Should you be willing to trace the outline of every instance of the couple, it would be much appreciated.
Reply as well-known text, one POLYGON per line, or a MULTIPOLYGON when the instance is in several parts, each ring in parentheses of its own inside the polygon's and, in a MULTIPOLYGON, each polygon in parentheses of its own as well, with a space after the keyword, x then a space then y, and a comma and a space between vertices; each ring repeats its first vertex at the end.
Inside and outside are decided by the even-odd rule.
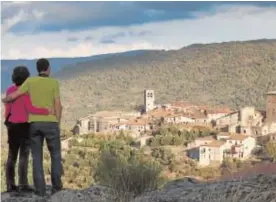
POLYGON ((60 128, 59 124, 61 119, 62 108, 60 98, 59 84, 57 80, 49 77, 50 73, 50 62, 46 59, 39 59, 36 64, 38 76, 31 77, 27 67, 23 66, 14 67, 12 78, 14 84, 6 90, 6 97, 1 100, 5 103, 6 110, 5 115, 6 120, 5 122, 8 132, 8 142, 9 148, 6 166, 6 175, 7 191, 32 191, 32 189, 28 184, 27 174, 28 166, 29 150, 31 149, 33 164, 33 178, 35 190, 35 195, 44 196, 46 192, 46 187, 43 166, 43 143, 45 137, 51 160, 51 172, 52 194, 62 189, 61 175, 62 175, 61 149, 60 132, 60 128), (15 166, 20 149, 18 170, 19 180, 19 186, 15 186, 15 166))

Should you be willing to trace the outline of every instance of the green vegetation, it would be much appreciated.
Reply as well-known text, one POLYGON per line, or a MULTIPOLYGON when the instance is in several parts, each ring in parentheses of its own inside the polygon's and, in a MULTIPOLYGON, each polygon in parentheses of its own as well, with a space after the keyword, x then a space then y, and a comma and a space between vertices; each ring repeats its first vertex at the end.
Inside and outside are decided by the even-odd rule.
MULTIPOLYGON (((69 144, 69 149, 63 153, 63 168, 64 172, 62 178, 65 188, 82 189, 94 184, 102 184, 113 188, 115 196, 118 196, 118 198, 127 200, 142 193, 142 192, 154 189, 160 186, 168 180, 173 179, 182 178, 186 176, 193 176, 204 180, 212 179, 220 176, 223 167, 206 167, 204 168, 198 167, 196 162, 186 157, 183 151, 184 145, 178 146, 182 150, 176 151, 177 146, 147 146, 140 149, 133 147, 133 139, 121 133, 120 135, 100 135, 91 134, 73 137, 69 144)), ((45 144, 44 161, 44 169, 46 177, 46 182, 50 184, 50 157, 45 144)), ((1 180, 2 191, 5 191, 5 175, 4 171, 7 154, 6 148, 2 149, 1 169, 2 181, 1 180)), ((165 137, 168 133, 176 134, 180 133, 174 127, 164 128, 164 127, 155 133, 165 137)), ((235 161, 235 166, 227 164, 227 168, 236 169, 242 168, 242 163, 235 161)), ((32 170, 30 161, 29 168, 29 180, 32 185, 32 170)), ((196 132, 197 135, 206 133, 196 132)), ((195 133, 192 129, 190 132, 195 133)))
POLYGON ((134 140, 133 139, 131 136, 127 136, 122 133, 119 136, 114 134, 107 135, 97 136, 94 134, 83 135, 79 137, 74 138, 69 141, 69 145, 70 147, 74 146, 81 147, 95 148, 99 149, 100 148, 109 142, 114 140, 119 139, 127 143, 127 145, 128 145, 132 144, 134 140))
POLYGON ((115 194, 120 200, 127 201, 141 194, 146 191, 149 191, 157 189, 164 182, 161 176, 162 166, 156 161, 148 161, 145 157, 141 151, 134 150, 128 146, 124 146, 124 143, 116 141, 112 143, 103 147, 100 154, 99 158, 98 163, 95 170, 95 178, 99 183, 114 189, 115 194))
POLYGON ((209 129, 202 127, 195 127, 190 131, 184 130, 180 130, 173 126, 168 126, 170 127, 162 127, 158 130, 153 132, 152 135, 155 137, 149 140, 149 145, 152 146, 157 146, 172 145, 176 146, 185 145, 193 141, 197 138, 202 137, 213 135, 215 134, 215 131, 210 131, 209 129))
POLYGON ((132 109, 143 104, 143 90, 148 88, 156 90, 156 103, 165 103, 181 99, 187 100, 196 104, 223 105, 227 105, 234 108, 251 105, 263 108, 265 104, 264 92, 276 89, 276 81, 274 77, 276 74, 276 40, 257 40, 259 41, 238 42, 234 42, 186 47, 176 51, 156 51, 148 52, 144 55, 124 57, 120 56, 108 59, 81 63, 71 68, 62 70, 59 74, 61 86, 62 99, 64 104, 64 116, 66 124, 74 124, 76 119, 84 116, 95 111, 114 109, 132 109))
POLYGON ((68 139, 68 138, 73 136, 73 133, 69 131, 62 129, 61 130, 61 140, 65 140, 68 139))

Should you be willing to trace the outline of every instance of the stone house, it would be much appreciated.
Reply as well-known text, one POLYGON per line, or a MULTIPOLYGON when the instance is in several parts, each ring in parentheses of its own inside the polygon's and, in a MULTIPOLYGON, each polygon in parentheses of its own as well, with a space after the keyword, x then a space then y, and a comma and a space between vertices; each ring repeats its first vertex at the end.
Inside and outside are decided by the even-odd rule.
POLYGON ((112 124, 109 131, 112 132, 125 131, 130 132, 129 134, 134 136, 135 137, 139 136, 141 133, 146 132, 150 130, 151 130, 152 126, 149 120, 148 119, 141 117, 137 117, 139 118, 133 119, 119 123, 112 124))
POLYGON ((276 141, 276 133, 273 133, 268 135, 269 136, 269 140, 274 141, 276 141))
POLYGON ((81 118, 76 121, 76 125, 74 126, 72 130, 73 134, 77 134, 81 135, 90 133, 91 132, 95 132, 96 120, 92 120, 94 119, 90 117, 83 117, 85 118, 81 118))
POLYGON ((197 160, 199 165, 201 166, 205 166, 209 165, 213 163, 222 163, 224 155, 224 153, 226 142, 217 140, 212 140, 214 141, 209 142, 198 147, 193 148, 187 151, 187 156, 190 158, 195 159, 197 160))
POLYGON ((240 127, 238 132, 249 136, 256 136, 260 135, 261 130, 260 130, 264 120, 264 116, 261 112, 256 110, 255 107, 245 107, 241 109, 240 110, 240 127))
POLYGON ((232 110, 228 108, 220 108, 216 109, 207 109, 206 112, 208 120, 208 122, 211 122, 216 120, 222 117, 227 115, 232 112, 232 110))
POLYGON ((203 113, 196 113, 194 114, 193 115, 193 116, 195 120, 195 124, 200 125, 207 125, 211 122, 208 121, 208 117, 203 113))
POLYGON ((121 125, 118 123, 123 123, 129 121, 129 120, 137 117, 140 116, 140 113, 134 112, 130 112, 110 111, 102 111, 94 114, 77 120, 75 125, 72 130, 73 134, 79 134, 79 135, 91 133, 95 133, 99 132, 103 133, 112 131, 113 129, 115 130, 119 127, 120 129, 124 127, 123 124, 121 125), (119 126, 113 126, 116 124, 119 124, 119 126))
POLYGON ((201 146, 202 145, 207 144, 215 140, 216 139, 212 136, 207 136, 205 137, 201 137, 196 139, 192 142, 187 145, 188 150, 189 149, 201 146))
POLYGON ((221 133, 215 137, 211 137, 211 136, 203 138, 198 138, 192 143, 188 144, 187 156, 190 158, 196 159, 200 165, 204 166, 209 165, 216 162, 221 163, 225 157, 229 157, 236 158, 243 160, 248 158, 251 154, 252 150, 256 147, 256 142, 255 138, 241 134, 221 133))
POLYGON ((126 123, 118 123, 110 125, 110 130, 113 131, 127 130, 127 127, 126 123))
POLYGON ((228 136, 224 134, 222 135, 224 136, 218 135, 217 138, 219 140, 225 140, 227 144, 226 145, 225 156, 229 156, 233 158, 238 158, 243 160, 246 159, 251 156, 252 149, 253 150, 256 146, 256 139, 250 136, 245 135, 241 134, 229 134, 228 136))
POLYGON ((262 135, 262 130, 264 118, 265 118, 263 113, 262 112, 257 110, 253 107, 244 107, 239 110, 226 115, 219 118, 215 120, 215 126, 219 129, 224 132, 239 133, 244 134, 250 136, 255 136, 262 135))
POLYGON ((276 133, 276 122, 269 123, 267 122, 265 123, 264 123, 261 129, 262 133, 262 135, 267 135, 272 133, 276 133))
POLYGON ((142 119, 136 118, 138 119, 132 120, 126 123, 128 129, 134 132, 139 132, 137 133, 144 132, 145 132, 151 129, 151 127, 150 122, 146 119, 142 119))
POLYGON ((239 123, 239 111, 235 111, 233 112, 232 112, 215 120, 215 125, 221 127, 221 126, 234 125, 239 123))
POLYGON ((170 114, 172 115, 168 115, 164 117, 163 118, 165 123, 176 124, 183 123, 187 124, 191 123, 195 123, 195 119, 187 115, 181 114, 170 114))

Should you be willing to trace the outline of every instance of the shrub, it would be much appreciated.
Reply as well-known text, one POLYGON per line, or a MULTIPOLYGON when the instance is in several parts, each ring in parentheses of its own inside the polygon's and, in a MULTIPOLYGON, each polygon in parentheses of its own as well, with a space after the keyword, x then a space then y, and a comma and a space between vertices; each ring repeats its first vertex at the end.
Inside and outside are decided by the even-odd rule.
POLYGON ((158 147, 160 148, 155 148, 153 149, 151 154, 152 156, 153 157, 159 161, 162 165, 170 165, 175 158, 175 156, 171 151, 170 149, 165 149, 167 148, 158 147))
POLYGON ((142 157, 139 153, 132 150, 129 155, 119 155, 111 150, 106 149, 101 152, 99 159, 98 164, 95 169, 95 179, 101 184, 111 187, 114 192, 115 196, 121 201, 128 201, 132 198, 138 196, 144 192, 156 189, 160 186, 163 181, 161 175, 162 168, 157 162, 153 161, 148 161, 142 157))

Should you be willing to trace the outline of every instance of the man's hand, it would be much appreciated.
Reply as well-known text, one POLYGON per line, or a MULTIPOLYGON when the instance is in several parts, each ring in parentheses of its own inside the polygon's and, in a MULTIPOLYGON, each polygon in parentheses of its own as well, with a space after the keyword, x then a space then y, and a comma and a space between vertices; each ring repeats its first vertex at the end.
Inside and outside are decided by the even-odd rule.
POLYGON ((57 119, 57 120, 60 124, 61 120, 62 111, 62 107, 61 103, 60 98, 55 98, 54 103, 54 107, 55 115, 57 119))
POLYGON ((12 101, 10 100, 9 96, 8 96, 4 98, 2 98, 2 102, 4 103, 8 103, 12 101))
POLYGON ((11 102, 20 96, 24 94, 25 93, 23 93, 18 90, 16 90, 16 91, 8 95, 4 98, 2 100, 3 103, 10 103, 11 102))
POLYGON ((49 114, 51 115, 55 115, 55 111, 54 108, 50 107, 49 109, 48 107, 49 114))

